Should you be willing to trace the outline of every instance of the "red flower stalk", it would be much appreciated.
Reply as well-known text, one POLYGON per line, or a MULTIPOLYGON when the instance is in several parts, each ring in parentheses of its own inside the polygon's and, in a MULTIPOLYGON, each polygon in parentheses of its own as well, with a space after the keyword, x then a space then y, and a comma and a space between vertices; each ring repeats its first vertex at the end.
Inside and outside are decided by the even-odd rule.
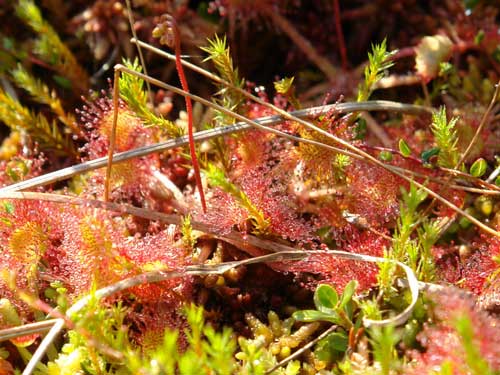
MULTIPOLYGON (((189 89, 181 61, 180 37, 178 28, 175 19, 169 14, 162 16, 163 22, 153 32, 153 36, 160 35, 160 42, 168 45, 169 47, 174 48, 176 60, 175 61, 176 67, 182 88, 185 92, 189 93, 189 89)), ((207 211, 205 197, 200 174, 200 170, 196 154, 194 141, 193 128, 193 115, 191 98, 185 95, 185 100, 188 117, 188 133, 190 154, 195 175, 196 182, 204 214, 207 211)))

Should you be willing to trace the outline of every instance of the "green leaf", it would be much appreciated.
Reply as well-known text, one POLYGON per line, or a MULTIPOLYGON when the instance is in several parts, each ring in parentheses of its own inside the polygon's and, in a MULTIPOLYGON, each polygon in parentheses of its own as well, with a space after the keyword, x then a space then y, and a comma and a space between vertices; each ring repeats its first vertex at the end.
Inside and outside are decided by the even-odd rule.
POLYGON ((338 295, 334 288, 333 289, 330 285, 322 284, 317 287, 317 288, 314 294, 314 301, 316 308, 320 311, 325 313, 329 313, 336 308, 338 301, 338 295))
POLYGON ((55 82, 61 87, 68 90, 72 89, 72 83, 68 78, 58 75, 53 75, 52 77, 55 82))
POLYGON ((383 161, 389 162, 392 161, 393 157, 392 152, 386 150, 379 152, 379 159, 383 161))
POLYGON ((341 357, 346 351, 348 347, 348 335, 344 332, 333 332, 323 339, 318 342, 314 351, 315 356, 321 361, 328 363, 333 363, 340 359, 341 357))
POLYGON ((330 313, 324 313, 320 311, 314 310, 301 310, 293 313, 292 316, 296 321, 306 322, 325 321, 335 323, 339 323, 340 317, 334 310, 330 313))
POLYGON ((351 280, 346 286, 342 294, 341 299, 339 306, 339 308, 344 308, 351 299, 356 289, 357 285, 358 284, 356 280, 351 280))
POLYGON ((344 352, 347 350, 348 346, 348 338, 346 334, 338 332, 331 333, 333 334, 328 335, 326 339, 328 343, 328 345, 330 349, 339 351, 344 352))
POLYGON ((479 158, 474 162, 470 168, 470 174, 475 177, 479 177, 483 176, 486 171, 487 167, 487 163, 484 158, 479 158))
POLYGON ((436 147, 423 151, 421 154, 421 159, 422 159, 424 163, 429 163, 430 159, 434 156, 439 155, 440 151, 441 151, 440 148, 436 147))
POLYGON ((412 152, 409 146, 404 139, 400 139, 399 142, 399 149, 401 153, 404 157, 408 157, 410 156, 412 152))

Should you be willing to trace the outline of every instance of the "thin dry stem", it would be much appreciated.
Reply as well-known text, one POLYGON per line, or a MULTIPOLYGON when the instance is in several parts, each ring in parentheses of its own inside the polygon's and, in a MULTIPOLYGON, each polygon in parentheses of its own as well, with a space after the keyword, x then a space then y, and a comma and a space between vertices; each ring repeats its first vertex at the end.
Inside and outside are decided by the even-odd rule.
POLYGON ((38 347, 37 349, 28 363, 23 372, 22 375, 31 375, 49 347, 60 332, 63 329, 65 322, 63 319, 57 319, 53 325, 38 347))
POLYGON ((104 201, 109 201, 109 193, 111 180, 111 176, 113 161, 113 157, 116 138, 116 131, 117 123, 119 108, 119 81, 120 71, 115 68, 114 76, 113 89, 113 114, 111 134, 110 134, 108 150, 108 160, 106 172, 106 177, 104 191, 104 201))
POLYGON ((28 335, 45 332, 51 329, 51 327, 60 319, 52 319, 48 320, 26 324, 24 325, 0 330, 0 342, 28 335))

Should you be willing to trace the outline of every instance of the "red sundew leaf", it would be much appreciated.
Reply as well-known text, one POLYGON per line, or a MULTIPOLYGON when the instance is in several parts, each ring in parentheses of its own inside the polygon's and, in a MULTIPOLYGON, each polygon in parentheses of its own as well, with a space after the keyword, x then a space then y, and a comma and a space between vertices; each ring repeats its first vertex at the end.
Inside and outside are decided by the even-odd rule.
MULTIPOLYGON (((136 267, 131 270, 131 274, 137 274, 157 270, 180 270, 185 266, 190 264, 190 257, 183 248, 174 246, 174 237, 166 230, 153 235, 148 235, 142 238, 137 238, 129 239, 124 250, 124 254, 131 262, 136 267)), ((189 277, 167 280, 159 283, 149 284, 143 284, 130 289, 130 292, 135 295, 137 299, 143 302, 163 301, 176 304, 191 298, 193 286, 193 278, 189 277)))
MULTIPOLYGON (((303 275, 311 273, 317 275, 314 280, 306 282, 308 288, 314 290, 318 283, 330 284, 335 287, 338 292, 342 292, 345 286, 352 280, 357 280, 359 284, 359 290, 362 291, 370 288, 376 284, 378 272, 378 266, 372 263, 340 259, 328 254, 313 254, 305 260, 293 263, 289 267, 289 271, 303 275)), ((370 232, 362 232, 357 239, 348 244, 344 250, 356 253, 377 256, 382 256, 383 250, 388 244, 386 240, 370 232)))
POLYGON ((356 214, 366 219, 371 226, 380 227, 395 219, 399 211, 399 198, 401 186, 404 186, 403 180, 390 172, 377 166, 374 166, 364 162, 356 162, 346 169, 346 174, 350 183, 344 199, 344 203, 350 214, 356 214))
POLYGON ((456 329, 456 322, 458 318, 465 317, 471 321, 475 346, 479 349, 481 356, 494 371, 498 371, 500 367, 500 326, 498 318, 489 315, 475 306, 474 299, 455 288, 448 288, 441 292, 430 294, 430 298, 434 301, 434 308, 430 311, 431 315, 429 321, 435 322, 426 324, 422 332, 418 334, 417 339, 424 348, 424 352, 411 351, 410 355, 416 360, 405 372, 409 374, 426 374, 439 367, 443 362, 448 361, 454 364, 456 374, 468 374, 466 358, 461 338, 456 329))
MULTIPOLYGON (((435 191, 441 191, 440 194, 446 199, 458 207, 463 207, 465 201, 466 195, 465 191, 455 190, 449 190, 443 191, 442 189, 438 189, 434 187, 430 187, 435 191)), ((436 212, 437 217, 447 217, 452 218, 457 215, 456 211, 449 207, 439 202, 436 212)))
POLYGON ((229 233, 233 228, 238 227, 244 228, 246 220, 248 219, 248 214, 236 201, 231 195, 223 191, 219 188, 216 188, 211 195, 207 197, 209 209, 206 214, 202 214, 195 216, 196 220, 210 225, 216 233, 223 235, 229 233))
POLYGON ((315 237, 312 232, 312 227, 298 216, 295 209, 297 205, 296 198, 290 195, 287 188, 286 174, 280 175, 284 179, 280 181, 275 174, 268 170, 260 170, 256 168, 255 169, 246 171, 245 177, 238 181, 242 189, 255 207, 263 212, 265 217, 270 221, 270 229, 272 233, 294 241, 308 241, 315 237))
POLYGON ((470 254, 460 255, 457 247, 452 245, 448 247, 442 245, 433 247, 433 254, 436 264, 439 277, 445 281, 455 283, 459 286, 472 292, 477 295, 483 295, 484 289, 489 287, 491 283, 495 281, 496 273, 500 266, 495 262, 494 257, 500 254, 500 239, 489 235, 482 235, 479 239, 470 246, 470 254))
POLYGON ((480 308, 498 316, 500 315, 500 279, 498 275, 489 282, 488 281, 483 289, 481 294, 478 299, 478 305, 480 308))
POLYGON ((12 365, 6 360, 2 358, 0 358, 0 375, 14 375, 14 369, 12 365))
POLYGON ((33 335, 28 335, 15 338, 10 340, 15 346, 20 347, 27 347, 33 344, 40 336, 39 334, 31 334, 33 335))
MULTIPOLYGON (((162 343, 164 333, 166 329, 176 329, 183 333, 183 328, 187 328, 187 323, 181 311, 183 306, 183 301, 152 301, 147 302, 141 301, 137 309, 131 310, 127 317, 132 324, 131 326, 137 328, 130 331, 130 339, 141 348, 143 352, 156 349, 156 347, 162 343)), ((185 348, 187 344, 185 338, 182 334, 178 343, 181 349, 185 348)))

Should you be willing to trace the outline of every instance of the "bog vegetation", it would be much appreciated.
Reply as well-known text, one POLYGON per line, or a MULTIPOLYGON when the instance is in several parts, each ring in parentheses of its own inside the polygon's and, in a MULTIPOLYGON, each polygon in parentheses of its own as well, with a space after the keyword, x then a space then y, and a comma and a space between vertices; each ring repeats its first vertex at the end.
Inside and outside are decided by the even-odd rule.
POLYGON ((0 148, 0 374, 204 374, 208 375, 417 374, 500 374, 500 119, 499 114, 500 42, 498 5, 489 1, 334 1, 82 1, 75 2, 19 0, 6 2, 0 12, 0 120, 3 139, 0 148))

